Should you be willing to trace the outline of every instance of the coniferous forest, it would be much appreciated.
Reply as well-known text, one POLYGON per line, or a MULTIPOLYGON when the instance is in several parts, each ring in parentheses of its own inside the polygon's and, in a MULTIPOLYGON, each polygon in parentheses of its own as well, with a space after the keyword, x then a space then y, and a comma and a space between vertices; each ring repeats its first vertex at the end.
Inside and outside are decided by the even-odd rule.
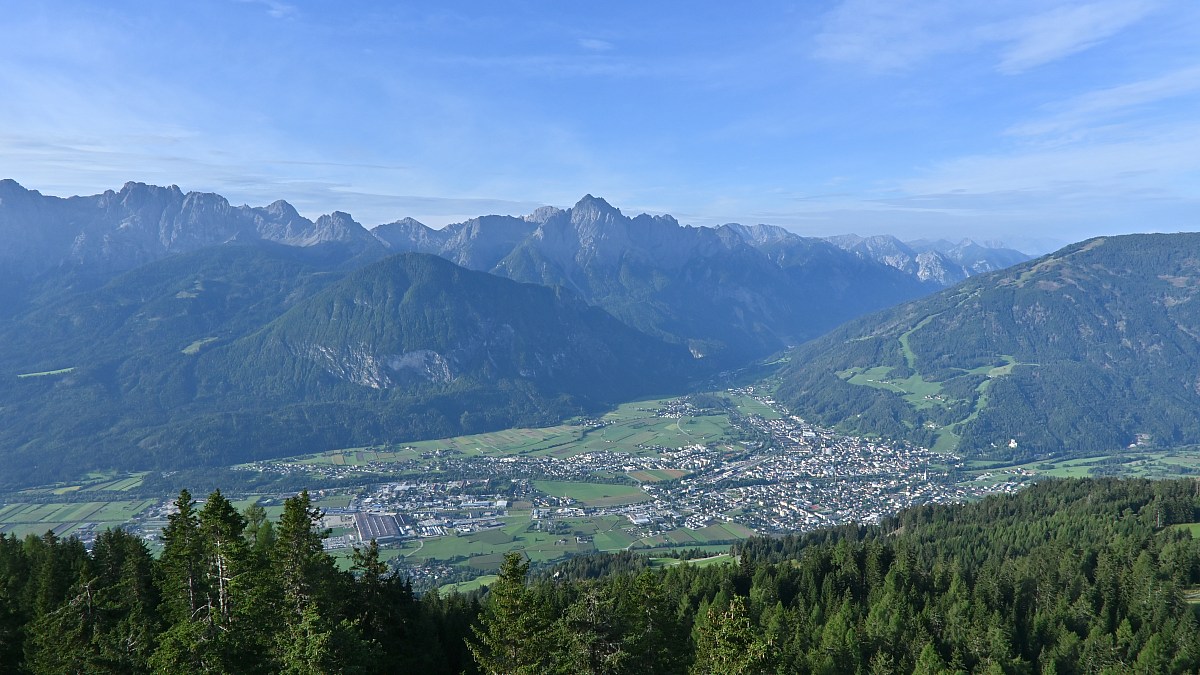
POLYGON ((340 571, 322 547, 319 515, 305 492, 288 500, 279 521, 268 522, 259 506, 240 513, 217 491, 200 506, 186 491, 180 494, 156 559, 141 540, 120 530, 107 531, 88 552, 79 541, 52 536, 0 539, 0 671, 7 673, 1069 673, 1184 673, 1200 669, 1200 633, 1193 590, 1200 581, 1200 544, 1184 526, 1200 516, 1200 485, 1197 481, 1051 480, 1016 495, 994 496, 972 504, 918 507, 871 527, 855 526, 781 538, 749 540, 735 548, 737 564, 650 567, 628 553, 582 558, 532 574, 520 553, 510 553, 496 582, 484 594, 415 595, 406 579, 391 572, 374 544, 354 552, 352 571, 340 571))

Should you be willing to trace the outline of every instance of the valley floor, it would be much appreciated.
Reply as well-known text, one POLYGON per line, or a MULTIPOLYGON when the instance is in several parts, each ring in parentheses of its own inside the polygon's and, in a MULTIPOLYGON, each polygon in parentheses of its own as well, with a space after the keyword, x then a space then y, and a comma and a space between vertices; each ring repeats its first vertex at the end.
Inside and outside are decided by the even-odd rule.
MULTIPOLYGON (((852 437, 806 423, 758 388, 742 387, 686 397, 628 403, 601 417, 540 429, 514 429, 486 434, 392 446, 352 449, 241 465, 226 474, 243 476, 247 485, 287 487, 228 491, 239 508, 259 503, 275 518, 285 497, 306 486, 325 513, 326 547, 345 561, 353 547, 375 537, 385 556, 423 588, 464 583, 495 572, 507 551, 522 550, 534 563, 550 563, 593 551, 637 550, 657 555, 721 553, 732 543, 754 535, 799 532, 851 522, 869 523, 913 505, 971 500, 990 493, 1016 491, 1042 476, 1069 476, 1117 473, 1165 476, 1191 472, 1200 461, 1189 453, 1134 453, 1130 456, 1076 459, 1000 467, 904 444, 852 437)), ((0 497, 0 530, 20 536, 50 531, 90 542, 102 529, 119 526, 137 532, 155 547, 175 494, 149 494, 144 482, 148 474, 94 475, 74 484, 49 486, 0 497)))

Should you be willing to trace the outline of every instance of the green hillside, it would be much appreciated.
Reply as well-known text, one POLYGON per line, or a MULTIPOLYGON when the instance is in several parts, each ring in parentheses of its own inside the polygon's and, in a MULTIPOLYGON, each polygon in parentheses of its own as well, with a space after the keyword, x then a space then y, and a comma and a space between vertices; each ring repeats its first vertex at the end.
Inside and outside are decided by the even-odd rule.
POLYGON ((636 395, 678 386, 692 365, 685 351, 639 333, 564 291, 513 282, 421 254, 404 254, 346 273, 330 261, 307 259, 283 247, 229 246, 168 259, 127 274, 98 289, 70 294, 19 316, 1 328, 8 339, 0 357, 0 447, 5 448, 0 484, 23 485, 76 476, 87 470, 210 466, 359 444, 445 436, 522 425, 542 425, 636 395))
POLYGON ((804 417, 858 432, 908 438, 933 447, 1001 458, 1026 459, 1057 453, 1108 451, 1133 445, 1161 446, 1200 443, 1200 423, 1194 413, 1200 403, 1200 300, 1200 234, 1125 236, 1093 239, 1007 270, 975 277, 946 291, 852 322, 794 351, 782 372, 779 396, 804 417))

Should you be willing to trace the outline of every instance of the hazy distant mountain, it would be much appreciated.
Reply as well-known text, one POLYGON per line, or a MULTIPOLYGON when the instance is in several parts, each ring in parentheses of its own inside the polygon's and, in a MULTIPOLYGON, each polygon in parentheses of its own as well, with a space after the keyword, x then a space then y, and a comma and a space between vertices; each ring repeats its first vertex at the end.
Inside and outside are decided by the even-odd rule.
POLYGON ((1052 453, 1108 451, 1137 443, 1160 446, 1200 443, 1200 377, 1200 234, 1140 235, 1093 239, 1012 268, 980 275, 939 293, 852 322, 794 351, 779 393, 803 416, 856 431, 908 437, 923 443, 996 456, 1037 457, 1052 453))
POLYGON ((378 257, 385 253, 385 247, 347 214, 338 212, 321 217, 315 222, 302 217, 288 204, 280 200, 266 207, 231 206, 227 200, 217 194, 193 192, 184 193, 177 186, 161 187, 129 182, 119 192, 109 191, 99 195, 63 198, 47 196, 25 189, 12 180, 0 180, 0 267, 27 279, 63 266, 81 266, 95 272, 125 271, 172 254, 187 252, 233 240, 266 240, 300 247, 337 241, 358 253, 378 257))
POLYGON ((669 391, 680 386, 694 362, 685 350, 642 334, 564 291, 519 283, 459 267, 423 253, 394 256, 348 273, 324 263, 313 248, 296 248, 255 242, 219 246, 175 256, 118 276, 104 287, 35 307, 0 326, 0 485, 43 481, 101 467, 158 468, 220 464, 356 444, 406 440, 530 424, 546 424, 641 394, 669 391))
POLYGON ((464 266, 523 281, 568 288, 625 322, 648 333, 687 345, 695 355, 735 363, 814 337, 853 316, 927 293, 931 288, 874 261, 864 261, 820 240, 806 239, 776 227, 731 225, 715 228, 681 226, 672 216, 626 216, 603 200, 587 195, 570 209, 543 208, 525 217, 487 216, 433 231, 409 220, 378 227, 372 232, 394 250, 432 252, 464 266), (797 245, 820 254, 782 259, 769 251, 797 245))
POLYGON ((866 237, 850 234, 831 237, 827 240, 848 251, 853 252, 865 258, 881 262, 925 281, 931 281, 943 286, 949 286, 970 276, 1000 269, 1031 259, 1028 255, 1016 250, 1000 247, 982 246, 966 238, 957 243, 941 240, 919 240, 904 242, 890 235, 879 235, 866 237))
POLYGON ((432 253, 465 267, 522 281, 565 287, 641 331, 688 346, 693 354, 734 365, 819 335, 848 318, 927 293, 929 288, 880 264, 865 264, 823 242, 806 240, 777 227, 729 225, 714 229, 682 226, 668 215, 627 217, 604 201, 588 195, 571 209, 543 208, 523 218, 489 214, 435 231, 410 218, 379 226, 370 232, 341 211, 309 221, 283 200, 264 207, 234 206, 218 195, 129 182, 119 191, 86 197, 50 198, 8 180, 0 183, 0 298, 10 309, 25 301, 18 292, 31 278, 63 283, 63 275, 76 275, 91 287, 116 273, 171 256, 230 241, 270 241, 300 248, 333 243, 347 251, 347 266, 366 264, 391 252, 432 253), (785 266, 776 253, 789 247, 804 249, 807 257, 791 256, 785 266))
POLYGON ((757 247, 767 246, 781 242, 800 238, 799 236, 781 227, 763 224, 748 226, 736 223, 729 223, 722 226, 722 228, 737 235, 748 244, 757 247))
POLYGON ((379 239, 392 251, 399 252, 440 253, 451 233, 449 229, 436 230, 428 227, 414 219, 406 217, 400 220, 378 226, 372 229, 371 233, 379 239))

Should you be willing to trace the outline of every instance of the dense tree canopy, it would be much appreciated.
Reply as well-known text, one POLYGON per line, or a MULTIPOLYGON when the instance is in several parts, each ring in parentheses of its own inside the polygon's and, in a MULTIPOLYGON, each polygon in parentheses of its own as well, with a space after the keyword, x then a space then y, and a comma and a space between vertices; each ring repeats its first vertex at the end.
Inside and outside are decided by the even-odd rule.
POLYGON ((118 529, 101 534, 89 553, 76 539, 0 537, 0 671, 18 673, 395 673, 1146 673, 1194 673, 1200 665, 1200 627, 1191 597, 1200 579, 1200 544, 1185 526, 1200 514, 1200 484, 1192 481, 1074 480, 1046 482, 1017 495, 991 497, 975 504, 917 507, 873 527, 853 526, 790 537, 750 540, 736 547, 737 564, 705 566, 683 563, 660 569, 631 563, 630 553, 600 557, 531 576, 528 562, 519 552, 508 555, 498 578, 482 597, 432 592, 416 598, 407 581, 390 572, 373 542, 354 552, 351 571, 340 571, 321 547, 320 514, 304 492, 290 499, 267 537, 261 513, 238 514, 220 492, 211 493, 200 508, 185 490, 163 534, 163 553, 154 560, 141 540, 118 529))

